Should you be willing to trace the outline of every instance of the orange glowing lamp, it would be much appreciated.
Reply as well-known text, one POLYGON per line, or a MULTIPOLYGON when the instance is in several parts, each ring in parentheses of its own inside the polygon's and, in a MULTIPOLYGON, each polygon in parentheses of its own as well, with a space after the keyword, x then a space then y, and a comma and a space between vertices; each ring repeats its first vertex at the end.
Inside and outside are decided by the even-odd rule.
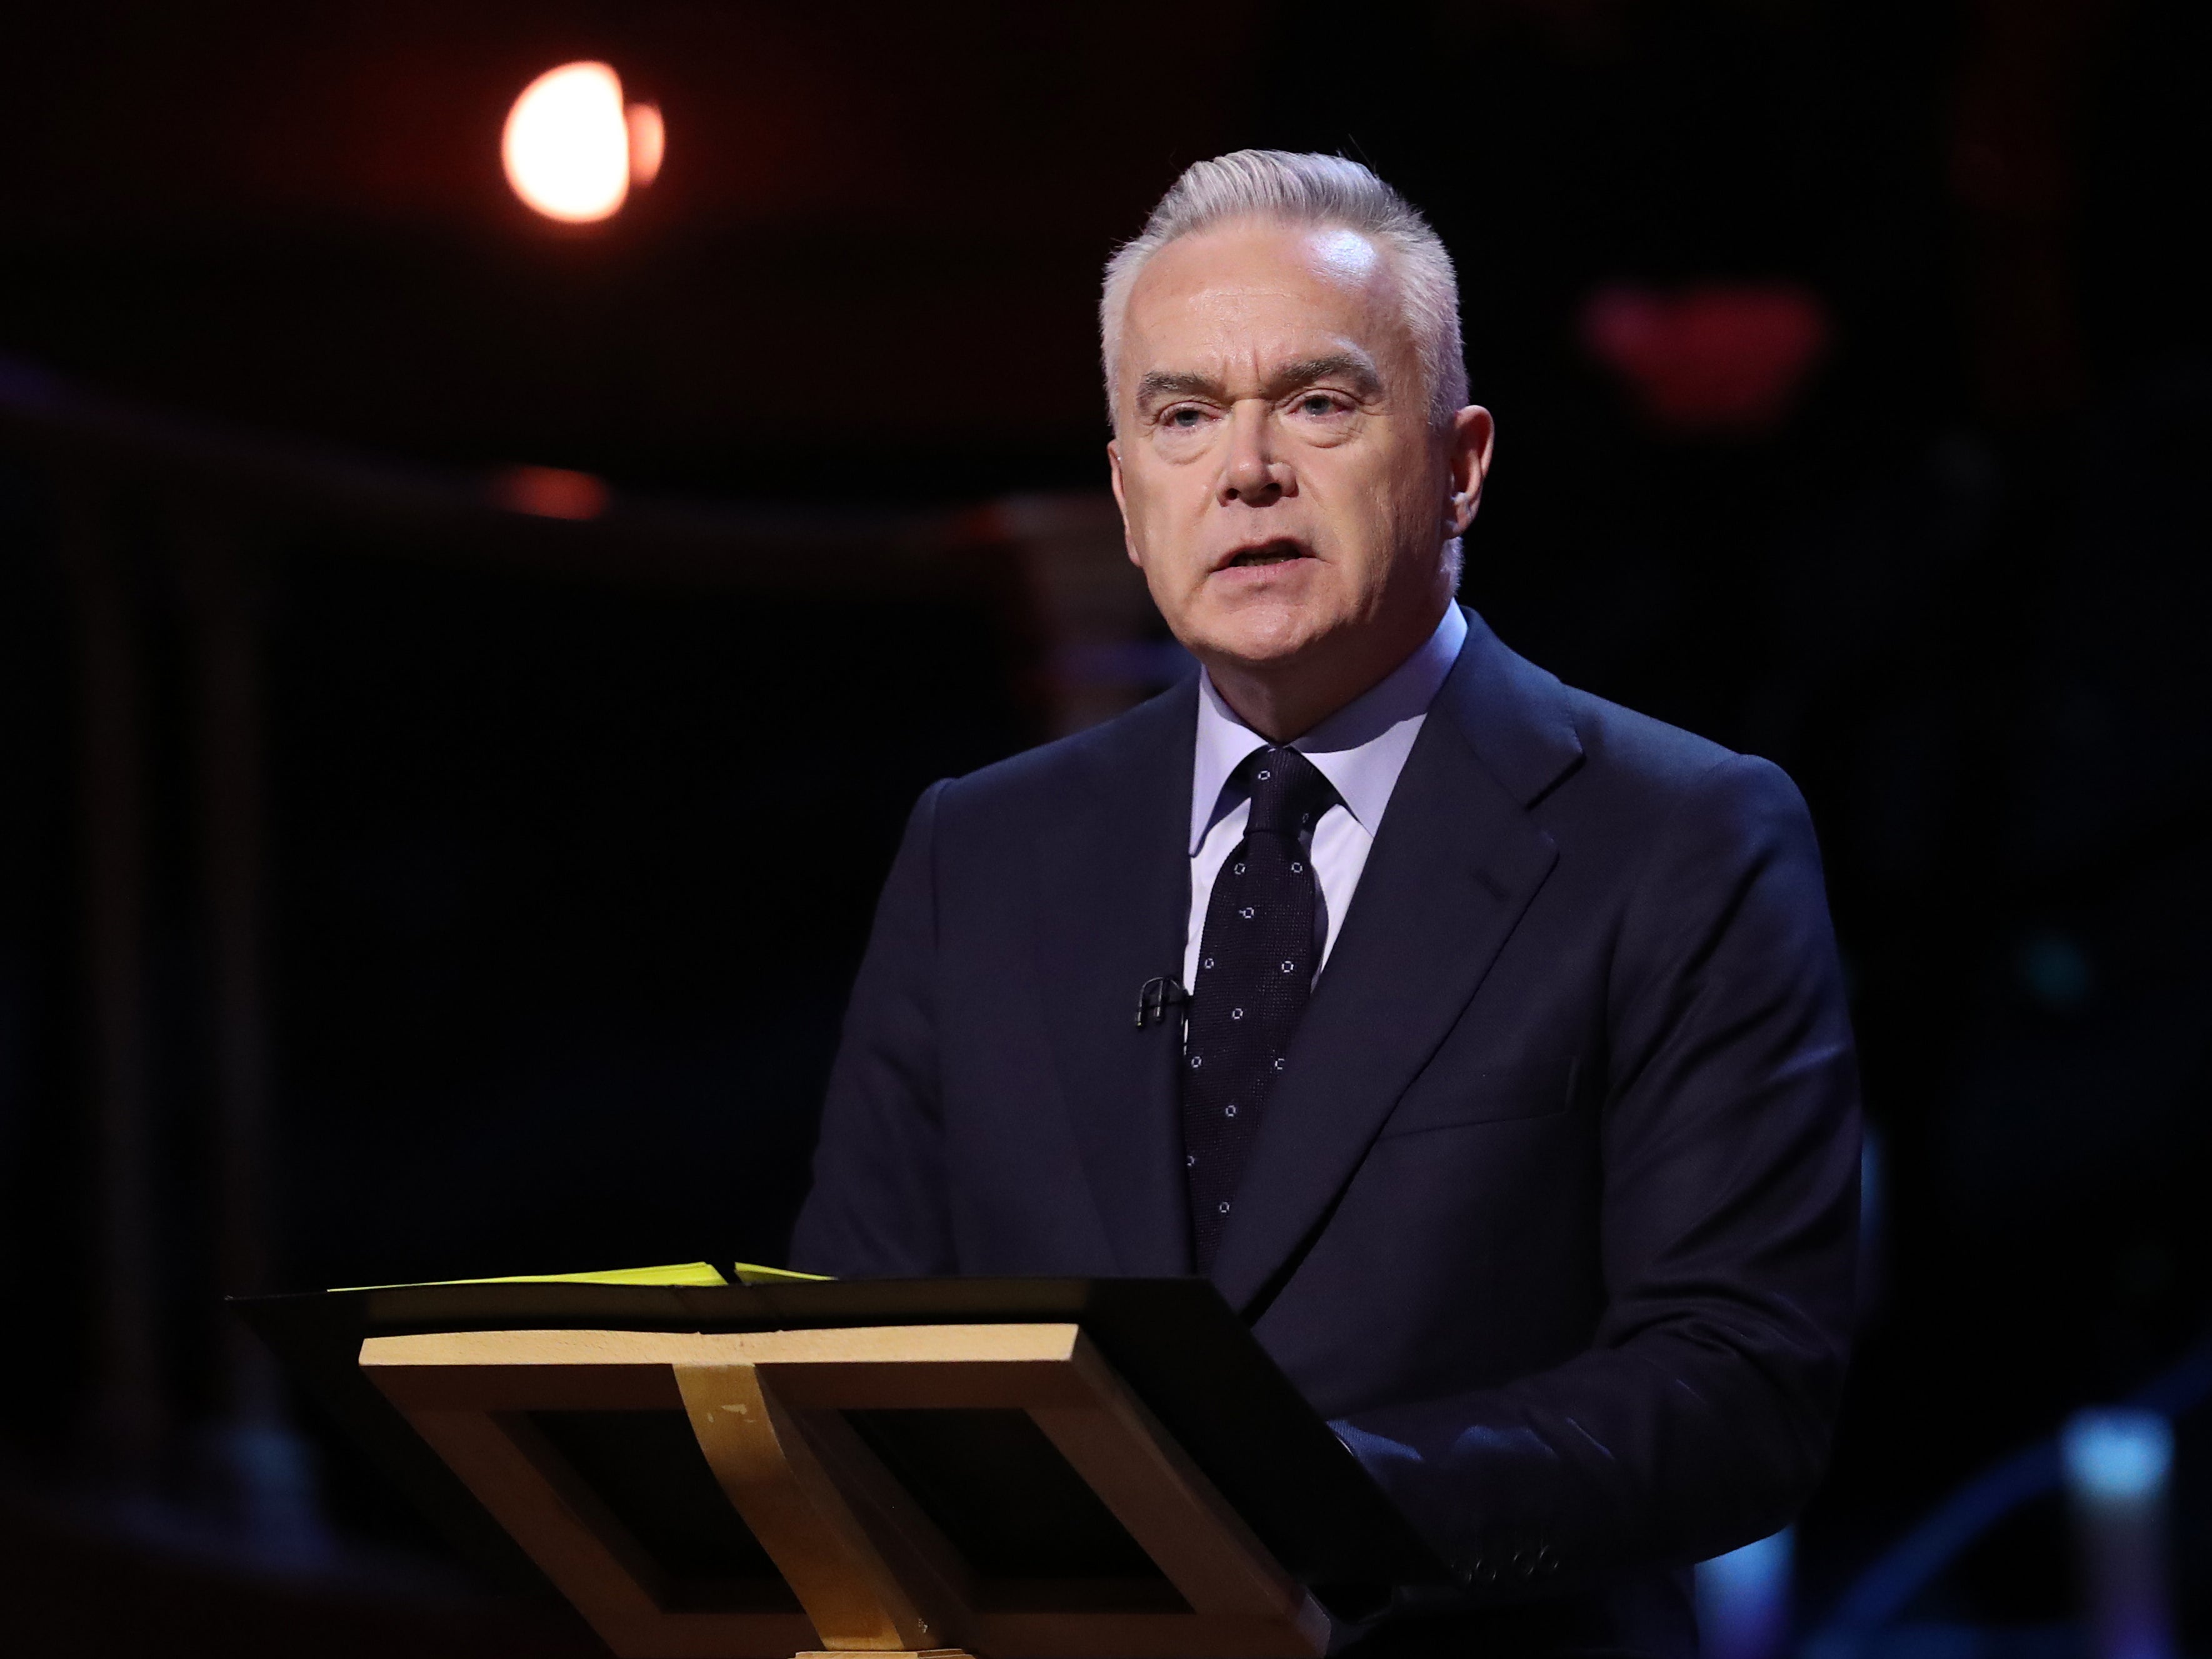
POLYGON ((561 222, 580 225, 606 219, 621 209, 632 187, 649 185, 659 170, 666 141, 660 112, 651 103, 626 104, 617 71, 603 62, 578 62, 561 65, 538 76, 519 95, 506 121, 501 148, 506 176, 520 200, 541 215, 561 222))

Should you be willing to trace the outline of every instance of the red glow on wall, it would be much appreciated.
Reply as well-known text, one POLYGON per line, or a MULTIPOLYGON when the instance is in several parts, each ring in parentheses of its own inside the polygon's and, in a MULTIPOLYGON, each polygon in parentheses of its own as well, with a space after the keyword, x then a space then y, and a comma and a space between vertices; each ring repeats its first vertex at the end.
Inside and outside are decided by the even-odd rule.
POLYGON ((1801 284, 1713 284, 1696 285, 1669 295, 1628 284, 1610 285, 1590 296, 1580 313, 1580 336, 1586 352, 1620 376, 1646 416, 1662 427, 1686 434, 1754 433, 1774 427, 1787 415, 1831 343, 1832 328, 1827 307, 1817 294, 1801 284))
POLYGON ((611 503, 611 490, 604 479, 587 472, 538 465, 520 465, 502 470, 490 479, 489 492, 494 503, 508 510, 542 518, 586 521, 601 515, 611 503))

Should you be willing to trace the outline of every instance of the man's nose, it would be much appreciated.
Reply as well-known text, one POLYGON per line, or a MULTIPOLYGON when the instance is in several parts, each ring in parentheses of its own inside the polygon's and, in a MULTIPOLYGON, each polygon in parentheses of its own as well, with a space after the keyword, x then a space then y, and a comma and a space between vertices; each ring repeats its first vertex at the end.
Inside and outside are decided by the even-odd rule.
POLYGON ((1271 407, 1262 400, 1242 401, 1231 407, 1229 426, 1230 448, 1218 492, 1219 503, 1240 502, 1249 507, 1267 506, 1294 490, 1294 480, 1290 467, 1276 457, 1271 407))

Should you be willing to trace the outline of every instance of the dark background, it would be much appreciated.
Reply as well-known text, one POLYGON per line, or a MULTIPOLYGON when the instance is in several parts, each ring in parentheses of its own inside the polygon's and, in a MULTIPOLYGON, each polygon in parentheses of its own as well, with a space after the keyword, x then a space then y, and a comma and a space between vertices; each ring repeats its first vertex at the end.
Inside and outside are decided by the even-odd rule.
MULTIPOLYGON (((1177 12, 988 4, 76 3, 0 24, 0 1232, 30 1364, 0 1367, 0 1462, 33 1534, 203 1608, 269 1583, 223 1553, 243 1511, 213 1425, 283 1421, 225 1352, 218 1290, 319 1285, 694 1258, 781 1260, 842 1000, 889 852, 916 791, 1060 730, 1036 592, 995 501, 1083 502, 1103 486, 1094 293, 1100 262, 1187 161, 1245 143, 1340 150, 1370 162, 1429 212, 1461 264, 1472 380, 1502 436, 1463 590, 1510 644, 1578 684, 1785 765, 1813 803, 1856 999, 1881 1197, 1867 1329, 1832 1477, 1798 1536, 1803 1629, 1920 1513, 1990 1461, 2152 1378, 2202 1338, 2212 1299, 2212 656, 2200 639, 2208 595, 2207 9, 2179 1, 1492 0, 1390 9, 1249 0, 1177 12), (554 228, 514 201, 496 159, 507 104, 544 67, 604 57, 667 118, 665 171, 603 226, 554 228), (226 958, 206 765, 206 575, 193 526, 224 524, 256 665, 254 949, 226 958), (569 541, 449 513, 435 535, 281 481, 302 457, 349 458, 442 501, 517 463, 592 472, 618 507, 569 541), (104 1121, 99 884, 127 866, 143 881, 132 929, 147 1195, 118 1235, 104 1121), (86 573, 71 528, 87 510, 131 650, 137 853, 101 862, 86 573), (226 1164, 227 1032, 258 1031, 267 1103, 246 1243, 226 1164), (141 1287, 137 1402, 115 1426, 117 1253, 141 1287), (647 544, 677 519, 716 526, 675 574, 647 544), (245 1029, 223 965, 246 958, 260 989, 245 1029), (875 542, 935 550, 890 574, 875 542)), ((2001 1522, 1916 1604, 1916 1617, 1994 1627, 2055 1626, 2078 1600, 2055 1495, 2001 1522)), ((2212 1641, 2212 1521, 2201 1427, 2183 1418, 2176 1541, 2187 1635, 2212 1641)), ((319 1444, 324 1510, 337 1539, 434 1552, 342 1446, 319 1444)), ((472 1642, 553 1652, 573 1632, 517 1625, 472 1642)))

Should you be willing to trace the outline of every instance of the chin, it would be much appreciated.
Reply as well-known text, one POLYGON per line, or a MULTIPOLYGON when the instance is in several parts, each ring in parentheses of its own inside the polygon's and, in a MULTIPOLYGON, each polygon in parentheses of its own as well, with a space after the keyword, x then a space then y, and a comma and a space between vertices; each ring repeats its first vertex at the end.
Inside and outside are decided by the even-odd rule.
POLYGON ((1200 629, 1185 644, 1203 659, 1212 657, 1225 659, 1255 670, 1293 664, 1331 631, 1325 621, 1304 611, 1271 607, 1249 607, 1229 617, 1208 619, 1213 625, 1200 629))

